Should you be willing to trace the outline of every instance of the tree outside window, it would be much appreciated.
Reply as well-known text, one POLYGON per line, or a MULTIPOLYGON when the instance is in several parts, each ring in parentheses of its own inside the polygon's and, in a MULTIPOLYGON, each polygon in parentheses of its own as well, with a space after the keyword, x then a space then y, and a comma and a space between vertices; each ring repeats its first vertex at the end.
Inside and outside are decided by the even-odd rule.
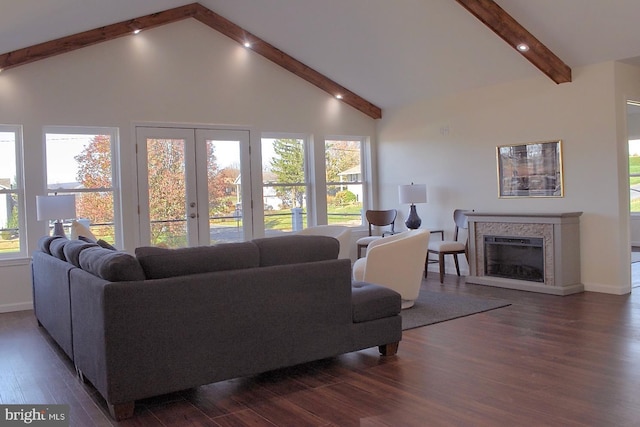
POLYGON ((284 231, 297 231, 305 227, 306 221, 306 213, 307 186, 305 159, 305 145, 303 139, 291 138, 262 138, 263 197, 265 225, 266 234, 270 235, 284 231))
POLYGON ((325 140, 325 164, 327 187, 327 195, 326 199, 328 220, 328 224, 359 226, 362 222, 363 196, 362 141, 358 140, 325 140))
POLYGON ((49 194, 74 194, 76 198, 76 217, 90 220, 90 230, 98 238, 114 244, 116 240, 116 209, 114 193, 114 175, 113 155, 117 130, 112 128, 67 128, 51 127, 45 129, 45 149, 47 173, 47 190, 49 194))
POLYGON ((21 151, 21 127, 11 125, 0 125, 0 163, 0 258, 22 256, 24 251, 24 233, 21 233, 22 211, 21 207, 22 189, 22 182, 20 165, 22 164, 21 151))

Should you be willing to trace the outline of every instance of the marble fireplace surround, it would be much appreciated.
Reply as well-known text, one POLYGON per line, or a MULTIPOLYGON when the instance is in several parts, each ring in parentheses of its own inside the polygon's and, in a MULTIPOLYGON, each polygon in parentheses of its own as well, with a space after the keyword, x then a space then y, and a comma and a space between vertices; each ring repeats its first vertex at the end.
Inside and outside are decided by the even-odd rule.
POLYGON ((559 295, 566 295, 584 291, 584 287, 580 280, 580 255, 579 218, 582 212, 551 213, 502 213, 468 212, 467 216, 469 223, 469 261, 470 273, 465 282, 479 284, 559 295), (491 276, 485 275, 484 258, 484 236, 543 238, 544 283, 491 276))

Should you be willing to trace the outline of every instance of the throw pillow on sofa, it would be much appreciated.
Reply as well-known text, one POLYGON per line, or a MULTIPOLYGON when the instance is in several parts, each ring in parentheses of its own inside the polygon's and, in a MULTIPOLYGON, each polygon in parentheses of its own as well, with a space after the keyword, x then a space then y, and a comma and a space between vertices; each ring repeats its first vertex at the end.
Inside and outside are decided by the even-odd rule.
POLYGON ((60 238, 52 240, 49 246, 50 254, 55 257, 63 261, 66 261, 66 258, 63 251, 64 251, 65 246, 71 241, 64 236, 60 236, 60 238))
POLYGON ((85 226, 81 223, 74 219, 71 224, 71 239, 79 239, 81 236, 86 238, 93 242, 95 242, 99 239, 91 232, 89 228, 85 226))
POLYGON ((47 254, 51 255, 50 245, 54 240, 63 238, 63 236, 55 235, 53 236, 44 236, 39 239, 38 244, 38 248, 43 252, 47 254))
POLYGON ((135 257, 125 252, 115 251, 96 246, 86 248, 80 252, 79 258, 80 268, 101 278, 112 282, 125 281, 137 281, 145 279, 144 271, 135 257))
POLYGON ((95 247, 98 245, 95 243, 88 242, 81 240, 70 240, 64 247, 63 251, 65 256, 66 261, 72 264, 76 267, 80 267, 79 257, 81 252, 85 249, 91 247, 95 247))

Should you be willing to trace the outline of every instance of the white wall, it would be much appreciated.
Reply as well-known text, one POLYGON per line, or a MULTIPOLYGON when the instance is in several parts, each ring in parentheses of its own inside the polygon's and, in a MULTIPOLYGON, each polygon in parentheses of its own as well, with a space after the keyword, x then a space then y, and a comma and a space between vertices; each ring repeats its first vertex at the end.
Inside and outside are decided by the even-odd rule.
MULTIPOLYGON (((48 125, 91 126, 111 126, 119 128, 122 151, 122 196, 124 203, 124 249, 133 250, 138 237, 135 186, 135 156, 133 136, 133 122, 162 122, 246 126, 250 128, 252 142, 258 142, 262 132, 311 133, 318 142, 328 135, 370 136, 375 144, 375 121, 324 92, 195 20, 186 20, 47 59, 5 71, 0 74, 0 123, 24 125, 27 221, 29 252, 33 251, 39 237, 45 233, 45 226, 35 219, 35 195, 45 193, 42 127, 48 125)), ((0 311, 30 306, 31 293, 28 263, 19 268, 4 268, 0 262, 0 311)), ((324 153, 323 144, 316 144, 317 149, 324 153)))
MULTIPOLYGON (((640 92, 640 69, 612 62, 573 70, 573 83, 556 85, 545 77, 508 83, 384 112, 383 118, 378 124, 378 167, 380 207, 398 207, 405 217, 408 210, 406 206, 398 206, 397 185, 412 182, 428 184, 428 203, 417 206, 424 225, 430 228, 445 228, 450 238, 453 227, 452 211, 456 208, 501 212, 564 212, 581 211, 581 278, 587 290, 620 294, 630 292, 630 259, 626 133, 626 99, 640 92), (559 139, 563 141, 565 197, 561 198, 500 199, 497 195, 496 146, 559 139)), ((448 271, 453 273, 453 267, 448 264, 448 271)))

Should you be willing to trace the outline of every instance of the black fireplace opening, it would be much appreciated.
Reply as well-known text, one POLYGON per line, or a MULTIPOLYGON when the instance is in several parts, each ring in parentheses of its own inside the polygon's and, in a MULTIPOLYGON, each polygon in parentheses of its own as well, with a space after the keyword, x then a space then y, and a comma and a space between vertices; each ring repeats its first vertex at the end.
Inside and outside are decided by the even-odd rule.
POLYGON ((489 276, 513 279, 536 282, 544 282, 544 263, 543 238, 531 237, 489 236, 484 236, 484 259, 485 275, 489 276))

